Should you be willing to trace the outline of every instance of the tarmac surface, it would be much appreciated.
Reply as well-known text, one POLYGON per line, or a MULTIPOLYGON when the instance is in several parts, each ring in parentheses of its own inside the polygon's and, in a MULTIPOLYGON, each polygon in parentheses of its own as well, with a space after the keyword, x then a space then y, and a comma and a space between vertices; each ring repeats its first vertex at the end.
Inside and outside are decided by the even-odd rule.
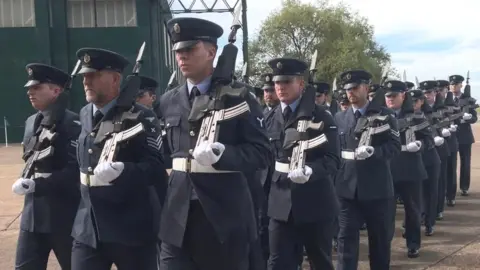
MULTIPOLYGON (((403 218, 403 205, 398 205, 397 214, 396 234, 392 244, 392 270, 410 270, 419 269, 452 270, 463 269, 461 270, 480 269, 480 142, 473 144, 472 153, 472 160, 470 197, 457 196, 457 205, 453 207, 446 207, 445 218, 437 223, 435 235, 430 237, 422 236, 422 246, 420 257, 413 259, 407 258, 405 242, 401 235, 401 225, 403 218)), ((21 158, 21 148, 18 144, 0 148, 0 266, 0 270, 14 269, 15 252, 19 226, 19 217, 23 204, 23 198, 12 193, 11 188, 12 183, 17 179, 23 167, 23 162, 21 158)), ((366 231, 362 232, 359 270, 360 269, 369 269, 367 251, 368 253, 366 231)), ((48 270, 60 270, 53 253, 51 255, 48 270)), ((473 125, 475 137, 480 141, 480 124, 473 125)), ((305 270, 310 269, 305 266, 305 270)))

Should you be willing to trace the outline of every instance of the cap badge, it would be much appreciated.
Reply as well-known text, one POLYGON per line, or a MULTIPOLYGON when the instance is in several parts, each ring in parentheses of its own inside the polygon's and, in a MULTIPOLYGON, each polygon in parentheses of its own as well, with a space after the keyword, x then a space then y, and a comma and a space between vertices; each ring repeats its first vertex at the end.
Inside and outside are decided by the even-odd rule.
POLYGON ((413 92, 410 93, 412 97, 413 96, 416 94, 413 92))
POLYGON ((84 63, 88 63, 87 64, 91 61, 91 57, 87 54, 85 54, 83 58, 84 63))
POLYGON ((429 84, 426 82, 425 81, 424 86, 427 86, 429 84))
POLYGON ((452 79, 453 81, 456 80, 456 76, 453 76, 452 79))
POLYGON ((389 82, 387 85, 388 88, 391 88, 392 86, 391 82, 390 84, 389 82))
POLYGON ((276 68, 277 67, 278 69, 282 69, 283 66, 281 62, 277 62, 276 68))
POLYGON ((176 23, 175 25, 174 23, 173 29, 175 33, 179 34, 181 31, 181 29, 178 23, 176 23))
POLYGON ((351 79, 351 74, 349 73, 346 74, 346 79, 349 80, 351 79))
POLYGON ((32 76, 33 72, 34 71, 30 68, 28 68, 27 71, 29 76, 32 76))
POLYGON ((268 74, 265 78, 266 83, 267 82, 270 82, 271 79, 269 75, 268 74))

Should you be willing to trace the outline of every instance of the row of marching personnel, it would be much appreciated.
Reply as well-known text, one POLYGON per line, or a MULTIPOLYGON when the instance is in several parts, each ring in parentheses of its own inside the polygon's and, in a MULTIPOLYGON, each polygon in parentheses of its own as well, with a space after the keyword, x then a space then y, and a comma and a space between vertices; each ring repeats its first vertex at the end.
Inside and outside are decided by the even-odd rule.
MULTIPOLYGON (((432 235, 440 192, 433 194, 433 189, 442 190, 439 164, 444 161, 441 150, 456 136, 454 132, 469 127, 476 119, 473 100, 467 105, 449 104, 451 93, 443 101, 443 94, 434 95, 434 105, 430 107, 430 98, 420 90, 407 91, 405 83, 393 80, 382 82, 373 99, 368 100, 372 75, 362 69, 343 72, 339 78, 349 103, 345 110, 332 115, 329 108, 315 103, 316 95, 313 67, 306 80, 307 63, 291 58, 274 58, 267 63, 273 71, 265 77, 264 91, 267 103, 264 110, 250 93, 253 87, 232 79, 232 69, 227 68, 229 50, 224 48, 215 69, 213 64, 223 30, 216 23, 196 18, 174 18, 167 23, 178 65, 186 81, 163 94, 154 105, 156 81, 139 75, 144 47, 140 49, 132 74, 124 78, 122 74, 129 63, 126 58, 114 52, 98 48, 82 48, 77 51, 78 64, 71 75, 52 66, 34 63, 27 65, 27 94, 32 105, 38 112, 27 118, 23 143, 25 168, 12 187, 14 193, 25 196, 17 248, 15 269, 46 269, 49 253, 53 250, 62 269, 87 270, 107 270, 114 264, 120 270, 211 270, 298 269, 305 250, 312 269, 333 269, 332 254, 334 237, 337 243, 338 269, 358 269, 359 230, 365 222, 368 232, 371 269, 389 269, 396 208, 395 191, 400 195, 406 208, 405 231, 409 257, 418 256, 420 245, 420 225, 423 211, 428 234, 432 235), (75 75, 82 76, 87 105, 77 114, 67 109, 69 88, 75 75)), ((458 76, 449 80, 454 90, 461 83, 458 76)), ((425 91, 440 87, 435 83, 432 89, 427 80, 425 91)))

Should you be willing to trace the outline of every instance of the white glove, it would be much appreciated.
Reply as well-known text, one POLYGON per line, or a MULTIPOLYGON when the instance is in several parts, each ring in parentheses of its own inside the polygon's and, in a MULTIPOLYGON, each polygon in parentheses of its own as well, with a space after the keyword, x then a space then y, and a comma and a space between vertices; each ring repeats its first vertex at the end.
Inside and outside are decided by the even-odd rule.
POLYGON ((407 145, 406 147, 408 152, 416 152, 420 150, 422 145, 421 141, 414 141, 416 142, 412 142, 408 144, 407 145))
POLYGON ((434 140, 435 146, 439 146, 443 144, 444 142, 444 138, 437 136, 433 138, 435 139, 434 140))
POLYGON ((305 166, 305 168, 303 171, 301 168, 293 170, 288 173, 288 178, 290 178, 292 182, 299 184, 303 184, 307 182, 308 182, 309 179, 313 172, 311 168, 309 166, 305 166))
POLYGON ((451 133, 452 132, 456 132, 457 128, 457 125, 451 124, 449 129, 451 133))
POLYGON ((447 137, 451 136, 451 131, 450 133, 449 129, 443 128, 441 132, 443 137, 447 137))
POLYGON ((20 195, 24 195, 29 193, 33 193, 35 190, 35 181, 31 179, 19 178, 20 179, 16 180, 12 186, 12 190, 15 194, 20 195))
POLYGON ((123 162, 105 162, 98 164, 95 169, 94 172, 95 177, 92 177, 90 182, 90 186, 108 186, 112 184, 111 182, 121 175, 120 174, 123 172, 125 166, 123 162))
POLYGON ((374 152, 374 148, 371 146, 361 146, 357 148, 355 152, 356 152, 356 156, 358 160, 363 160, 368 158, 372 156, 374 152))
POLYGON ((463 118, 463 120, 469 120, 473 117, 472 114, 468 113, 464 113, 463 118))
POLYGON ((222 144, 218 142, 211 143, 207 141, 204 141, 194 149, 192 155, 196 161, 200 164, 204 166, 212 166, 210 165, 217 163, 220 158, 225 150, 225 146, 222 144))

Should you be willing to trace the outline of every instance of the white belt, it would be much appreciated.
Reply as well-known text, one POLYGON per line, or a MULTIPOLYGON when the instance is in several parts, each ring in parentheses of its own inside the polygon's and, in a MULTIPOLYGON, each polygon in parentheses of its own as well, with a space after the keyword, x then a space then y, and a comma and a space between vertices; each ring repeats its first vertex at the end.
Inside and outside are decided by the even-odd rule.
POLYGON ((195 160, 194 159, 180 158, 174 158, 172 162, 172 170, 177 171, 196 173, 235 173, 238 171, 231 171, 217 170, 215 169, 211 166, 204 166, 200 164, 195 160))
POLYGON ((86 186, 91 186, 91 182, 95 182, 96 183, 95 175, 91 175, 83 173, 80 173, 80 178, 81 184, 85 185, 86 186))
POLYGON ((408 151, 407 148, 407 146, 405 145, 401 145, 401 151, 403 152, 408 151))
POLYGON ((341 156, 343 159, 350 160, 356 160, 356 156, 354 151, 341 151, 341 156))
POLYGON ((282 173, 289 173, 290 169, 290 164, 286 163, 282 163, 277 161, 275 163, 275 170, 282 173))
POLYGON ((467 122, 463 119, 461 119, 460 122, 461 123, 463 124, 467 122))
POLYGON ((33 179, 34 178, 41 178, 39 177, 45 178, 49 177, 52 173, 34 173, 33 179))

